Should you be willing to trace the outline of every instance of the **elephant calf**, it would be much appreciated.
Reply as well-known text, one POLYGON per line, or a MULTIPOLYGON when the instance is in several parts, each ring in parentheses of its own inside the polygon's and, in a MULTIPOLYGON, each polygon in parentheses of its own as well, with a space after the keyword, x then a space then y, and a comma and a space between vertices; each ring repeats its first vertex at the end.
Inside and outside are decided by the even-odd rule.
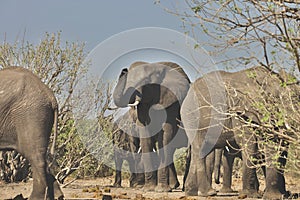
MULTIPOLYGON (((125 159, 129 163, 130 179, 130 187, 139 187, 145 185, 145 180, 144 169, 141 162, 141 153, 140 140, 136 122, 137 120, 137 114, 135 108, 130 108, 130 110, 123 115, 120 119, 116 121, 113 134, 114 153, 115 165, 116 168, 115 181, 113 185, 115 187, 121 187, 121 175, 122 165, 125 159)), ((173 162, 170 166, 169 171, 168 182, 172 189, 176 189, 180 185, 178 180, 176 170, 173 162)), ((152 137, 152 146, 156 147, 156 139, 152 137)), ((154 147, 153 151, 155 152, 158 150, 154 147)), ((155 173, 155 178, 157 178, 157 170, 155 173)), ((183 138, 181 136, 178 140, 183 138)))
MULTIPOLYGON (((57 198, 63 198, 63 195, 54 177, 50 172, 47 166, 46 155, 52 128, 54 123, 55 137, 57 130, 57 125, 58 105, 55 97, 52 91, 35 75, 28 70, 20 67, 11 67, 0 70, 0 150, 16 150, 24 156, 31 164, 33 175, 33 188, 29 200, 39 200, 43 199, 52 200, 54 199, 54 191, 57 198)), ((53 155, 54 150, 54 145, 53 145, 51 151, 53 155)), ((53 144, 56 142, 54 138, 53 144)))
POLYGON ((133 136, 136 136, 137 132, 135 125, 136 118, 135 109, 131 109, 123 115, 115 124, 113 135, 112 134, 114 149, 114 156, 116 171, 115 177, 115 181, 113 185, 115 187, 121 187, 121 177, 122 165, 125 160, 129 163, 130 178, 130 187, 136 187, 144 185, 144 173, 136 173, 142 171, 137 169, 140 160, 138 152, 139 146, 139 138, 133 136))

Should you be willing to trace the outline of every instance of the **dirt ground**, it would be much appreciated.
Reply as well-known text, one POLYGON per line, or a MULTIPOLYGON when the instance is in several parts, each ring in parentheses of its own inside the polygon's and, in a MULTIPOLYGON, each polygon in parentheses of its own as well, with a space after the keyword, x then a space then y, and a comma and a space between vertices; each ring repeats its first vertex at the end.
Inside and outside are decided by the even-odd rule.
MULTIPOLYGON (((186 199, 197 200, 208 199, 212 200, 233 199, 239 199, 238 193, 226 194, 222 194, 218 193, 218 195, 213 197, 206 198, 202 197, 192 197, 186 198, 181 190, 181 186, 176 190, 172 192, 167 193, 144 192, 140 189, 136 189, 128 188, 129 182, 128 180, 123 180, 122 184, 124 188, 115 188, 107 187, 113 184, 114 177, 108 177, 106 178, 102 178, 86 180, 76 180, 66 186, 62 189, 64 193, 66 200, 70 199, 107 199, 102 197, 105 195, 110 195, 114 199, 130 199, 145 200, 150 199, 152 200, 157 199, 162 200, 173 199, 171 200, 180 199, 186 199)), ((14 183, 6 184, 0 181, 0 199, 12 199, 21 193, 27 199, 31 191, 32 183, 32 179, 26 183, 14 183)), ((297 182, 297 179, 288 176, 286 179, 287 189, 294 193, 300 193, 300 186, 297 182)), ((233 178, 233 189, 237 191, 241 189, 241 178, 233 178)), ((262 191, 264 187, 264 181, 260 180, 261 185, 260 188, 262 191)), ((222 186, 214 184, 214 188, 218 190, 222 186)), ((182 176, 180 176, 179 179, 182 184, 182 176)))

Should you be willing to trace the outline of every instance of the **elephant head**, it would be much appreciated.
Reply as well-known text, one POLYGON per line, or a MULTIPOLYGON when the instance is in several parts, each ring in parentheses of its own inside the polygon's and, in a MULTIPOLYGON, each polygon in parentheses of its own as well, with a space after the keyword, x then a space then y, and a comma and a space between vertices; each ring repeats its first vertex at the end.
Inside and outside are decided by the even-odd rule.
POLYGON ((189 79, 180 66, 174 63, 168 62, 149 63, 143 62, 136 62, 131 65, 129 69, 125 68, 122 71, 117 84, 114 91, 113 96, 114 102, 116 106, 120 107, 135 106, 141 103, 146 103, 150 105, 160 104, 161 107, 165 108, 177 101, 182 102, 185 96, 189 86, 189 79))

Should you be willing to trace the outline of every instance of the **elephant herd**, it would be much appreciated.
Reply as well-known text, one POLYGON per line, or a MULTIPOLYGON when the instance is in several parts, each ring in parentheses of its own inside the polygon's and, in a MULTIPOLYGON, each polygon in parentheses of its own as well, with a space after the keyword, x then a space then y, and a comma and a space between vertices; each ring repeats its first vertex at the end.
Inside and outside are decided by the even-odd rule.
MULTIPOLYGON (((266 158, 275 151, 266 145, 263 150, 258 148, 257 141, 263 138, 253 135, 253 129, 243 123, 255 125, 259 124, 262 117, 254 105, 254 101, 263 101, 265 97, 257 91, 262 89, 268 95, 278 98, 285 88, 280 86, 285 77, 285 73, 276 73, 263 67, 255 67, 232 73, 223 71, 216 71, 205 74, 192 83, 183 69, 178 64, 170 62, 159 62, 155 63, 135 62, 128 68, 122 70, 112 95, 115 106, 122 108, 129 107, 129 111, 120 120, 115 122, 116 126, 113 136, 116 168, 116 177, 114 186, 121 186, 121 168, 123 160, 128 161, 131 174, 130 181, 130 187, 140 186, 145 191, 170 192, 179 185, 173 159, 176 148, 189 145, 189 153, 187 157, 187 166, 184 187, 186 196, 211 196, 217 193, 212 187, 212 175, 216 158, 221 158, 217 152, 224 151, 223 165, 224 169, 224 192, 231 189, 231 179, 232 163, 235 156, 241 157, 243 165, 242 172, 242 188, 241 193, 254 198, 261 197, 255 165, 250 158, 260 156, 266 158), (183 129, 189 142, 180 139, 176 139, 178 134, 183 129), (128 128, 128 120, 133 127, 128 128)), ((20 67, 11 67, 0 70, 0 150, 7 150, 15 149, 27 158, 31 165, 33 173, 33 187, 30 199, 46 199, 63 198, 63 194, 47 166, 47 150, 52 127, 54 131, 53 145, 56 138, 58 105, 53 92, 34 75, 30 71, 20 67)), ((274 165, 268 165, 264 168, 266 185, 263 195, 263 199, 279 199, 290 194, 285 187, 285 180, 283 170, 274 165)), ((299 87, 296 83, 290 86, 297 95, 300 91, 299 87)), ((286 159, 279 159, 280 164, 285 165, 286 159)), ((52 155, 55 148, 51 148, 52 155)), ((285 150, 281 154, 288 154, 285 150)))
MULTIPOLYGON (((269 97, 277 99, 282 98, 281 94, 285 93, 287 88, 282 86, 288 75, 284 71, 277 73, 263 67, 255 67, 235 72, 216 71, 205 74, 191 84, 187 75, 179 65, 169 62, 148 63, 142 62, 135 62, 128 68, 123 69, 120 75, 113 94, 114 103, 118 107, 130 107, 135 109, 137 114, 136 124, 141 152, 140 158, 144 172, 144 190, 154 190, 158 192, 170 192, 174 187, 170 184, 173 156, 176 146, 172 142, 177 132, 181 121, 187 136, 190 147, 184 190, 187 196, 211 196, 217 193, 212 187, 212 175, 214 168, 215 152, 226 149, 224 153, 224 180, 223 191, 231 191, 231 177, 233 160, 235 156, 242 158, 243 167, 242 178, 242 189, 240 193, 250 198, 260 198, 259 183, 256 172, 256 164, 252 159, 267 159, 276 153, 273 147, 266 145, 260 150, 258 143, 266 140, 263 133, 257 134, 252 132, 260 132, 253 127, 260 125, 263 116, 259 111, 256 104, 267 102, 269 97), (151 153, 157 143, 157 154, 151 153)), ((280 199, 290 195, 285 186, 284 171, 276 165, 284 166, 286 162, 287 150, 282 149, 276 163, 263 166, 266 185, 263 195, 263 199, 280 199)), ((288 86, 295 96, 299 95, 299 85, 295 82, 288 86)), ((274 135, 268 138, 273 142, 280 144, 284 143, 282 138, 278 138, 274 135)))

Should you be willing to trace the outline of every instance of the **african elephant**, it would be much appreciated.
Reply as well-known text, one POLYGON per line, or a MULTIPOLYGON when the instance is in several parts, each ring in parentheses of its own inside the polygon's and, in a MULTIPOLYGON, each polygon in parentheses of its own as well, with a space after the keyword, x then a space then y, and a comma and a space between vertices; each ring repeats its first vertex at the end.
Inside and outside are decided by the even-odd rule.
MULTIPOLYGON (((211 178, 206 165, 206 158, 214 149, 223 148, 228 144, 235 149, 241 149, 243 161, 243 173, 242 180, 243 184, 242 193, 250 197, 258 197, 262 196, 258 192, 258 182, 254 163, 251 158, 256 159, 259 154, 257 141, 266 139, 263 133, 253 130, 252 126, 257 127, 262 117, 256 106, 261 102, 265 102, 267 97, 273 97, 279 99, 279 95, 284 94, 286 88, 282 87, 282 76, 263 67, 252 68, 232 73, 221 71, 217 71, 209 73, 198 79, 192 84, 181 108, 181 116, 191 147, 191 163, 188 175, 186 180, 185 191, 186 195, 195 195, 208 196, 216 193, 211 186, 211 178)), ((277 169, 277 166, 271 163, 266 169, 266 186, 264 194, 264 199, 276 199, 287 194, 284 178, 283 170, 277 169)), ((266 158, 275 153, 273 148, 265 146, 263 151, 266 158)), ((296 92, 300 90, 298 84, 291 84, 291 89, 296 92)), ((279 138, 274 135, 271 139, 279 144, 284 140, 279 138)), ((284 159, 278 159, 282 166, 286 163, 284 159)), ((284 150, 281 154, 285 154, 284 150)))
POLYGON ((232 186, 232 176, 234 160, 237 157, 242 159, 240 151, 235 150, 228 147, 225 148, 221 149, 216 149, 215 152, 214 174, 214 177, 215 183, 220 184, 220 170, 221 164, 223 167, 223 178, 222 187, 219 192, 225 193, 229 193, 234 192, 231 186, 232 186))
MULTIPOLYGON (((130 179, 130 187, 139 187, 144 185, 145 181, 144 175, 143 168, 140 164, 140 155, 141 157, 140 148, 140 141, 137 130, 136 124, 137 120, 137 116, 136 109, 132 108, 118 119, 115 126, 113 134, 114 154, 115 164, 116 168, 115 181, 113 185, 115 187, 121 187, 121 170, 123 161, 125 160, 129 163, 130 179)), ((177 175, 174 163, 172 163, 169 169, 169 173, 168 182, 172 189, 176 189, 180 185, 177 178, 177 175)), ((154 147, 153 151, 157 151, 155 141, 155 136, 152 141, 154 147)), ((184 137, 180 137, 176 140, 182 140, 184 137)), ((179 149, 180 147, 177 145, 179 149)))
MULTIPOLYGON (((225 193, 229 193, 233 192, 232 187, 231 189, 232 179, 232 171, 233 163, 235 156, 239 157, 241 156, 239 152, 235 152, 231 151, 232 152, 225 151, 222 149, 215 149, 213 153, 209 154, 209 155, 206 159, 206 168, 208 169, 207 174, 208 178, 212 178, 210 176, 213 170, 214 175, 214 179, 216 184, 220 184, 220 169, 222 164, 223 166, 223 180, 222 187, 220 191, 220 192, 225 193), (224 152, 224 157, 223 155, 224 152)), ((187 149, 186 162, 185 171, 183 179, 183 192, 185 189, 185 185, 187 176, 189 171, 191 160, 191 146, 187 149)))
POLYGON ((33 200, 49 199, 54 200, 54 194, 59 198, 63 197, 62 193, 54 177, 50 172, 47 165, 47 151, 50 135, 54 124, 54 136, 53 143, 50 154, 54 154, 55 139, 57 134, 57 127, 58 105, 55 97, 52 91, 35 75, 28 70, 20 67, 10 67, 0 70, 0 150, 16 150, 24 156, 30 162, 33 174, 33 187, 31 195, 28 199, 33 200))
POLYGON ((114 156, 116 171, 115 177, 115 181, 113 185, 115 187, 121 187, 121 172, 123 161, 125 160, 128 162, 130 174, 130 187, 136 187, 144 185, 144 173, 137 173, 141 171, 141 170, 136 169, 139 165, 140 158, 139 157, 138 150, 140 146, 136 128, 136 112, 134 108, 132 108, 119 118, 115 124, 114 130, 112 135, 113 139, 114 151, 114 156))
POLYGON ((137 112, 137 124, 142 152, 141 159, 144 167, 145 175, 145 183, 144 190, 154 190, 160 192, 171 191, 172 189, 168 182, 169 166, 173 161, 173 156, 175 149, 172 145, 172 140, 175 136, 177 131, 180 117, 180 106, 188 91, 190 82, 188 77, 180 66, 174 63, 168 62, 149 63, 143 62, 136 62, 131 65, 129 69, 123 69, 113 93, 113 99, 116 106, 119 107, 136 106, 137 112), (153 149, 153 144, 152 139, 154 136, 157 140, 158 144, 158 179, 156 185, 155 174, 155 167, 153 149))

